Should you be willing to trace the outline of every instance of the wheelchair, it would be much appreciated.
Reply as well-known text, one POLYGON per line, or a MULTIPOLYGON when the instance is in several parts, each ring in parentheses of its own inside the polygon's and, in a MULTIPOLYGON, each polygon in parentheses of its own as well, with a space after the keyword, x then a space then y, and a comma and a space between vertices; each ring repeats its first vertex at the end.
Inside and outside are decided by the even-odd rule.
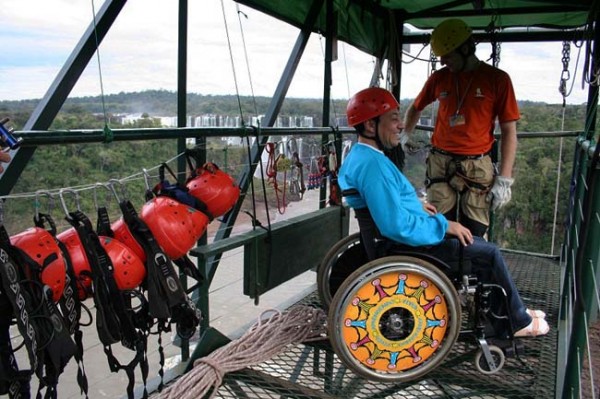
POLYGON ((328 329, 331 346, 343 364, 360 376, 374 381, 401 383, 418 379, 437 368, 449 354, 460 336, 471 338, 479 348, 475 352, 474 365, 483 374, 493 374, 502 369, 507 355, 518 355, 523 347, 513 338, 509 318, 505 315, 508 308, 506 295, 501 286, 482 282, 480 277, 471 274, 469 259, 461 259, 455 264, 449 264, 411 247, 394 244, 380 236, 367 208, 355 210, 360 232, 349 235, 334 245, 324 257, 317 270, 318 293, 322 306, 328 313, 328 329))

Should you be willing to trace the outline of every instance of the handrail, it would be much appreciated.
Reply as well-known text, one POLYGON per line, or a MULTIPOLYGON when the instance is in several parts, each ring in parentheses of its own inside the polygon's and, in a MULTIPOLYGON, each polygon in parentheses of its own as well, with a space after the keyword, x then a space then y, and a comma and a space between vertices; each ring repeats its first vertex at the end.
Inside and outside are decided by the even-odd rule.
MULTIPOLYGON (((254 127, 221 128, 209 127, 185 127, 183 128, 134 128, 112 129, 114 136, 113 141, 127 141, 186 138, 215 137, 257 137, 296 135, 319 135, 332 133, 332 129, 328 127, 324 128, 261 128, 259 135, 254 127)), ((105 141, 105 134, 103 129, 72 129, 68 130, 40 131, 23 131, 13 132, 14 136, 23 139, 22 147, 59 144, 101 143, 105 141)), ((350 128, 346 128, 346 133, 350 132, 350 128)))
MULTIPOLYGON (((228 137, 232 136, 243 137, 257 137, 257 131, 252 127, 184 127, 182 128, 134 128, 112 129, 114 136, 113 141, 151 140, 162 139, 192 138, 207 137, 228 137)), ((105 133, 103 129, 72 129, 68 130, 38 131, 33 130, 12 132, 16 138, 23 138, 22 147, 33 146, 59 144, 100 143, 105 141, 105 133)), ((264 127, 260 129, 260 136, 312 135, 330 134, 332 131, 330 127, 298 128, 264 127)), ((517 134, 518 138, 564 137, 577 137, 583 134, 583 131, 557 131, 553 132, 521 132, 517 134)), ((340 127, 338 131, 342 134, 353 134, 356 130, 346 127, 340 127)), ((429 126, 417 125, 416 130, 433 131, 433 127, 429 126)), ((500 137, 499 133, 495 135, 496 139, 500 137)))

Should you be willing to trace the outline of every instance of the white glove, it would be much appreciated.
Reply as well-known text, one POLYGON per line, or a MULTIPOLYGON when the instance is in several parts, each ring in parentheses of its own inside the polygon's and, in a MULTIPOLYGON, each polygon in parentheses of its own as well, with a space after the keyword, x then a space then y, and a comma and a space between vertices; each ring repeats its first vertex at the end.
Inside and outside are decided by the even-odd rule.
POLYGON ((513 178, 506 177, 498 175, 495 179, 493 186, 486 198, 487 201, 492 203, 490 207, 493 212, 505 205, 510 201, 511 197, 511 187, 514 182, 513 178))

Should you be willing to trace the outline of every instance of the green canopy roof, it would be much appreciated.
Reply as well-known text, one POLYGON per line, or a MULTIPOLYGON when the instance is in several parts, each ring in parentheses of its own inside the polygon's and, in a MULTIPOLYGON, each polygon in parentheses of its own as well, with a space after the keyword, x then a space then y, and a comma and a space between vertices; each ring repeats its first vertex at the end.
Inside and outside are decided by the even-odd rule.
MULTIPOLYGON (((407 24, 419 29, 433 29, 441 20, 451 17, 459 17, 476 30, 485 30, 493 20, 495 28, 535 28, 570 29, 582 27, 588 22, 588 18, 598 10, 598 0, 477 0, 473 1, 457 0, 453 1, 431 0, 333 0, 336 37, 370 54, 377 55, 381 54, 390 38, 391 27, 407 24)), ((235 0, 297 27, 302 27, 314 2, 319 0, 235 0)), ((314 32, 326 32, 326 7, 323 5, 315 25, 310 29, 314 32)))

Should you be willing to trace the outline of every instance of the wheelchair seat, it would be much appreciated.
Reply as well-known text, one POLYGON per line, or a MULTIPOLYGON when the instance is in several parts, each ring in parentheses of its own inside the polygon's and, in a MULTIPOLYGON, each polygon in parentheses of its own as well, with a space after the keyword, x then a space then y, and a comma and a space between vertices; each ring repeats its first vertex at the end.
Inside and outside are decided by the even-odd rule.
POLYGON ((504 351, 487 343, 480 316, 488 311, 489 293, 470 274, 470 261, 461 258, 454 264, 449 264, 428 254, 427 247, 420 248, 397 244, 382 237, 368 210, 354 209, 360 231, 339 241, 326 255, 317 270, 318 292, 323 306, 328 312, 328 325, 330 341, 334 350, 343 363, 358 374, 370 379, 386 382, 403 382, 413 380, 430 372, 443 361, 460 335, 466 333, 473 335, 480 348, 476 353, 475 367, 483 373, 497 372, 504 364, 504 351), (465 330, 462 315, 467 293, 476 298, 474 310, 468 310, 470 318, 475 313, 475 320, 465 330))

